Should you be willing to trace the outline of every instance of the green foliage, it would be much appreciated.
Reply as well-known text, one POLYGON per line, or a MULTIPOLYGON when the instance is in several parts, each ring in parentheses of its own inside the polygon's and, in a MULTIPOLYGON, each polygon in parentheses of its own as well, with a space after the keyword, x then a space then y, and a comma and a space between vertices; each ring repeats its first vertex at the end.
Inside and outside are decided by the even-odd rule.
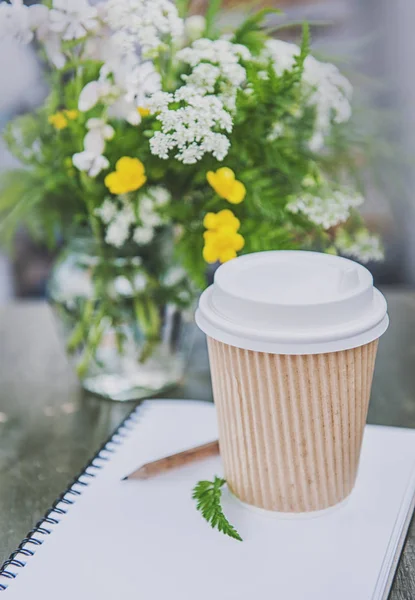
POLYGON ((247 195, 243 204, 237 207, 235 211, 242 224, 241 230, 246 240, 245 252, 264 250, 271 248, 279 249, 296 248, 301 230, 310 231, 310 222, 287 213, 285 207, 291 195, 301 192, 303 179, 310 171, 311 155, 306 143, 313 133, 314 113, 306 110, 300 118, 292 112, 294 107, 303 105, 302 89, 300 85, 304 63, 309 50, 309 29, 304 26, 301 50, 293 68, 278 76, 270 62, 265 73, 258 70, 254 64, 246 66, 252 94, 239 94, 237 102, 237 118, 232 136, 232 146, 227 163, 236 172, 247 188, 247 195), (274 141, 267 139, 275 123, 284 123, 284 134, 274 141), (248 126, 250 131, 248 146, 246 135, 248 126), (292 221, 297 221, 295 229, 292 221))
POLYGON ((44 201, 45 192, 43 182, 35 177, 29 172, 22 169, 17 169, 4 174, 0 178, 0 212, 1 216, 0 227, 0 239, 6 248, 11 249, 15 233, 23 224, 31 232, 34 238, 41 239, 52 245, 53 230, 56 220, 60 217, 52 210, 48 211, 46 215, 39 215, 39 207, 44 201))
POLYGON ((180 17, 185 18, 187 15, 189 10, 190 0, 176 0, 176 6, 177 6, 180 17))
POLYGON ((197 501, 197 508, 201 513, 203 517, 210 525, 226 535, 239 541, 243 541, 241 537, 234 527, 229 523, 224 514, 221 505, 221 501, 222 487, 226 484, 226 480, 219 478, 215 476, 214 481, 200 481, 194 488, 192 497, 197 501))
POLYGON ((238 27, 234 34, 233 39, 234 43, 242 44, 249 48, 253 54, 258 54, 263 47, 265 42, 268 37, 264 29, 264 22, 266 17, 270 14, 280 14, 281 10, 274 8, 264 8, 249 16, 239 27, 238 27))
POLYGON ((204 262, 202 253, 203 247, 203 229, 199 226, 193 229, 187 228, 176 245, 177 256, 181 263, 188 273, 190 273, 197 288, 202 289, 206 288, 206 263, 204 262))
POLYGON ((213 38, 217 37, 216 20, 218 14, 222 4, 222 0, 209 0, 208 3, 206 12, 205 16, 206 20, 206 26, 204 36, 208 38, 213 38))
MULTIPOLYGON (((346 182, 361 190, 365 187, 360 165, 361 149, 370 152, 363 135, 356 137, 350 125, 340 125, 332 118, 323 153, 310 150, 310 142, 316 130, 317 110, 309 101, 314 90, 304 84, 304 65, 310 50, 309 27, 304 23, 300 50, 282 73, 265 45, 270 38, 265 17, 279 10, 263 9, 249 15, 236 30, 231 40, 250 49, 236 66, 246 76, 232 98, 228 106, 224 100, 232 85, 229 76, 221 72, 212 89, 230 115, 234 127, 225 133, 230 145, 224 161, 219 161, 208 152, 194 164, 182 164, 172 150, 167 161, 151 153, 150 140, 162 127, 157 114, 144 115, 140 124, 132 125, 125 119, 109 117, 111 101, 104 97, 91 109, 66 119, 65 112, 77 110, 80 93, 87 84, 99 78, 102 63, 88 58, 85 49, 86 38, 61 43, 67 62, 61 70, 52 68, 48 74, 50 93, 39 110, 16 119, 5 129, 4 140, 23 167, 0 179, 0 240, 10 246, 17 228, 24 224, 37 237, 49 245, 66 244, 81 231, 93 240, 101 265, 115 256, 128 258, 138 253, 146 266, 146 297, 136 293, 125 310, 133 312, 149 343, 143 354, 142 360, 157 341, 161 325, 156 306, 169 298, 186 307, 193 288, 205 288, 207 265, 203 257, 204 239, 204 218, 207 213, 230 209, 240 221, 240 232, 245 240, 244 253, 263 250, 298 248, 317 249, 336 248, 336 230, 325 231, 305 214, 288 212, 287 204, 311 190, 315 196, 337 189, 346 182), (115 130, 113 138, 105 141, 104 155, 110 164, 96 176, 74 167, 73 156, 83 151, 90 119, 101 119, 115 130), (139 215, 143 196, 155 186, 161 186, 170 192, 171 200, 161 210, 163 225, 154 227, 154 239, 142 248, 132 240, 133 227, 141 223, 139 215), (143 163, 147 180, 144 188, 121 196, 111 194, 104 182, 121 157, 137 158, 143 163), (108 225, 95 213, 107 198, 121 210, 124 202, 134 207, 137 224, 131 225, 128 242, 116 249, 107 240, 108 225), (233 205, 213 190, 206 178, 207 172, 229 167, 247 190, 243 203, 233 205), (165 231, 164 223, 174 234, 174 258, 185 270, 191 282, 181 283, 172 296, 162 284, 163 273, 160 264, 173 261, 173 249, 167 257, 160 249, 165 231), (63 128, 54 127, 55 114, 65 117, 63 128)), ((83 370, 91 362, 102 333, 102 302, 113 273, 100 268, 93 272, 98 285, 92 313, 89 305, 77 307, 79 345, 74 346, 74 352, 83 352, 83 370), (87 335, 86 327, 91 319, 91 335, 87 335), (87 338, 89 350, 82 345, 87 338)), ((178 46, 167 35, 154 57, 154 67, 159 71, 164 91, 175 91, 184 84, 183 76, 191 73, 192 68, 177 58, 178 46)), ((221 0, 210 0, 207 7, 205 36, 212 39, 219 38, 218 22, 221 0)), ((118 327, 120 317, 107 302, 104 315, 118 327)), ((356 226, 357 212, 343 227, 350 232, 361 231, 361 221, 356 226)), ((187 18, 190 0, 176 0, 180 15, 187 18)), ((127 270, 119 274, 131 282, 134 275, 127 270)), ((186 102, 182 100, 169 108, 185 108, 186 102)), ((108 83, 116 83, 116 75, 109 75, 108 83)), ((224 133, 218 126, 211 133, 224 133)), ((118 328, 119 343, 123 336, 118 328)))
POLYGON ((296 63, 302 72, 304 64, 305 58, 309 55, 310 51, 310 30, 309 26, 307 22, 303 23, 302 34, 301 50, 300 54, 296 60, 296 63))

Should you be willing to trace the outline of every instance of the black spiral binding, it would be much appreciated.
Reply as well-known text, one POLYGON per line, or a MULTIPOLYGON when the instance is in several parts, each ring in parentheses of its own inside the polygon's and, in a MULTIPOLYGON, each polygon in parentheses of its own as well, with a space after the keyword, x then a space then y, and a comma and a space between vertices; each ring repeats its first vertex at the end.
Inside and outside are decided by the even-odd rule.
POLYGON ((29 532, 21 542, 18 547, 0 567, 0 592, 8 589, 8 584, 1 582, 1 578, 13 580, 19 575, 15 570, 26 566, 26 561, 22 558, 31 558, 35 553, 37 547, 42 545, 44 540, 38 538, 50 535, 53 531, 53 527, 59 524, 61 516, 65 515, 72 505, 76 502, 76 498, 82 495, 82 488, 90 486, 90 482, 82 479, 93 479, 97 474, 89 470, 102 470, 105 465, 95 464, 99 461, 108 462, 109 458, 105 453, 114 454, 117 450, 111 446, 120 446, 122 442, 116 438, 124 439, 133 428, 129 424, 138 422, 135 418, 141 407, 134 408, 134 409, 101 447, 95 455, 72 481, 64 492, 58 497, 42 519, 29 532), (74 486, 80 486, 81 489, 75 489, 74 486), (67 499, 68 495, 74 497, 67 499), (30 544, 31 548, 25 547, 30 544))

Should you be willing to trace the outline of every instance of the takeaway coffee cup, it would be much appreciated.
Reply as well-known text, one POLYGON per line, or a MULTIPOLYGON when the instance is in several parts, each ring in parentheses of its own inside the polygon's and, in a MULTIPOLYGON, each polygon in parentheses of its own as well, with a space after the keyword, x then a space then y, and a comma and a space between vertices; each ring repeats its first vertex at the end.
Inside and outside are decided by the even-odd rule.
POLYGON ((214 283, 202 294, 196 316, 197 325, 207 334, 214 397, 218 416, 220 445, 227 482, 232 492, 244 503, 272 511, 300 513, 326 509, 344 500, 352 491, 356 478, 375 362, 378 340, 388 327, 387 305, 383 296, 373 285, 373 278, 366 268, 348 259, 313 252, 291 251, 272 251, 242 256, 223 265, 216 272, 214 283))

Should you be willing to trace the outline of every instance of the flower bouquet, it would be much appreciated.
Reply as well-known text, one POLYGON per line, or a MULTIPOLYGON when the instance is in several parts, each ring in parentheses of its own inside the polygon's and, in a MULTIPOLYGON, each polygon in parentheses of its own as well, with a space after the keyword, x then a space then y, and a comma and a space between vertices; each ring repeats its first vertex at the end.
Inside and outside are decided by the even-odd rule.
POLYGON ((21 168, 6 174, 2 182, 0 201, 3 235, 11 240, 16 227, 24 223, 35 236, 62 249, 63 256, 52 276, 49 293, 65 324, 68 350, 76 356, 78 372, 86 388, 111 398, 127 399, 157 391, 180 380, 183 369, 179 332, 182 312, 191 305, 195 293, 205 286, 207 265, 229 261, 241 253, 273 249, 314 249, 353 256, 364 261, 382 257, 379 240, 368 232, 357 209, 364 199, 355 174, 357 161, 348 130, 351 113, 352 86, 334 65, 319 61, 310 54, 308 29, 305 25, 300 46, 274 39, 264 26, 268 9, 251 14, 232 32, 220 32, 216 24, 220 1, 211 1, 205 15, 190 15, 188 0, 108 0, 91 6, 87 0, 55 0, 27 7, 19 0, 0 3, 0 37, 11 36, 25 44, 34 41, 46 68, 50 92, 43 105, 33 113, 16 118, 3 134, 11 152, 23 163, 21 168))

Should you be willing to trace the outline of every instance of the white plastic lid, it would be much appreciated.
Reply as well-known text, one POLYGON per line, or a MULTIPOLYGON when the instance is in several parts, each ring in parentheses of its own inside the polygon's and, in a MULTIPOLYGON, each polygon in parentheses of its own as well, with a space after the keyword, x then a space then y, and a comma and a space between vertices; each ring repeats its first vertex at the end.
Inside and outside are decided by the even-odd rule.
POLYGON ((373 285, 373 277, 365 267, 348 259, 321 253, 301 251, 271 251, 242 256, 226 263, 217 270, 213 284, 202 294, 196 314, 196 321, 201 330, 211 337, 233 346, 256 351, 280 354, 312 354, 344 350, 360 346, 379 338, 388 327, 387 305, 383 296, 373 285))

